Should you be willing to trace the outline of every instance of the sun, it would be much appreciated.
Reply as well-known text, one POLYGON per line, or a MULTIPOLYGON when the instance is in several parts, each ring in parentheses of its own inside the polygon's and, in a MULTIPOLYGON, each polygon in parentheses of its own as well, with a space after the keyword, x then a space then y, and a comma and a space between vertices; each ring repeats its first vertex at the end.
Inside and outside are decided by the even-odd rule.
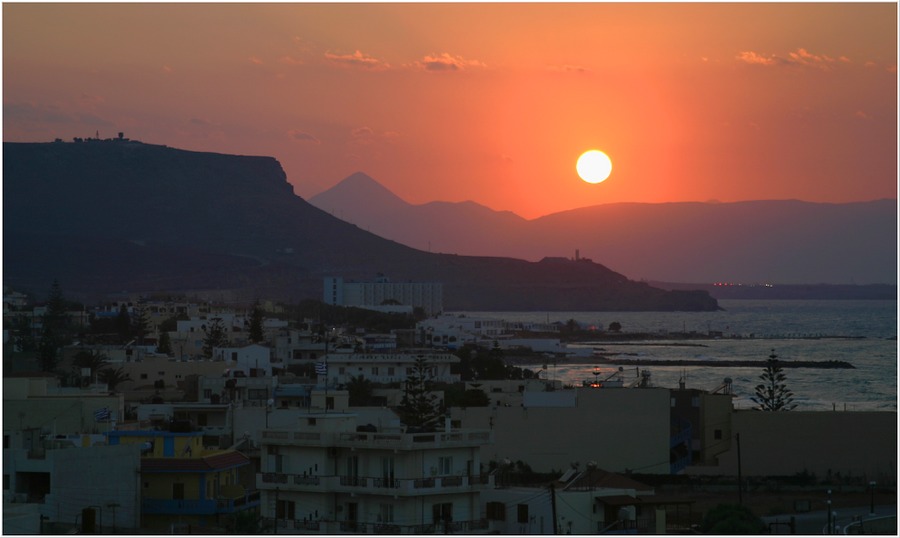
POLYGON ((576 170, 581 179, 589 183, 595 184, 600 183, 608 178, 612 170, 612 163, 610 159, 604 152, 597 150, 590 150, 583 153, 578 159, 576 165, 576 170))

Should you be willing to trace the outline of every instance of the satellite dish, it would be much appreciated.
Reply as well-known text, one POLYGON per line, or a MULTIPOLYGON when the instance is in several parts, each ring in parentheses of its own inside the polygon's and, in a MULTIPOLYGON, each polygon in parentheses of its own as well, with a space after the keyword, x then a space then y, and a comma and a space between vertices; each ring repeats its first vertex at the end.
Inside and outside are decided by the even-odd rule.
POLYGON ((274 404, 274 400, 272 399, 268 399, 267 401, 267 405, 269 406, 273 406, 274 404))

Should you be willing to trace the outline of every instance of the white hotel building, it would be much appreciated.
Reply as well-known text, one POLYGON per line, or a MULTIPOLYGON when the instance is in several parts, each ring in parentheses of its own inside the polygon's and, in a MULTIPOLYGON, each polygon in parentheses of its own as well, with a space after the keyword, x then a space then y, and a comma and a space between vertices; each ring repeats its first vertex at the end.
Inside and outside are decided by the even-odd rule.
POLYGON ((324 278, 323 303, 340 306, 351 306, 375 310, 411 312, 414 307, 421 307, 430 317, 443 311, 442 294, 442 284, 438 283, 405 282, 399 283, 390 281, 387 277, 379 276, 372 282, 362 282, 346 281, 341 277, 328 277, 324 278), (400 305, 382 304, 395 301, 400 305))

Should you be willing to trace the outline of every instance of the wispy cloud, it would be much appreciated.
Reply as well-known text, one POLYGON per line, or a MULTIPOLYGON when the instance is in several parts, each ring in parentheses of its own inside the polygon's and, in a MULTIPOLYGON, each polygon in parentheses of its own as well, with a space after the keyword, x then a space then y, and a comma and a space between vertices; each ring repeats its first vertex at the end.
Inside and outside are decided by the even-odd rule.
POLYGON ((460 56, 454 56, 446 52, 439 55, 427 55, 420 61, 415 62, 412 66, 428 71, 459 71, 474 67, 479 68, 487 67, 484 63, 477 60, 467 60, 460 56))
POLYGON ((256 65, 262 65, 264 62, 259 58, 255 56, 252 56, 248 58, 249 59, 247 60, 256 65))
POLYGON ((814 54, 804 48, 798 48, 797 50, 789 52, 785 55, 774 54, 766 55, 751 51, 743 51, 738 54, 736 59, 742 62, 754 65, 769 66, 790 66, 812 68, 826 71, 831 69, 836 65, 842 63, 848 64, 852 61, 847 57, 842 55, 837 58, 822 54, 814 54))
POLYGON ((575 73, 581 74, 591 72, 591 69, 583 66, 567 64, 565 65, 551 66, 547 69, 554 72, 575 73))
POLYGON ((352 54, 345 54, 343 55, 326 52, 324 55, 326 59, 333 63, 349 67, 373 70, 380 70, 387 69, 391 66, 388 63, 357 50, 352 54))
POLYGON ((3 105, 3 111, 4 119, 34 122, 41 122, 57 124, 81 124, 93 127, 106 127, 113 126, 113 123, 92 113, 78 112, 69 112, 55 105, 47 105, 27 103, 10 103, 3 105))
POLYGON ((321 144, 320 140, 311 134, 303 131, 297 130, 288 130, 288 136, 293 140, 301 142, 305 142, 317 144, 321 144))
POLYGON ((356 144, 363 145, 369 145, 377 142, 386 143, 391 143, 401 136, 397 131, 377 131, 367 126, 362 126, 351 130, 351 141, 356 144))
POLYGON ((304 62, 301 60, 289 55, 286 55, 279 58, 279 62, 288 65, 302 65, 304 62))

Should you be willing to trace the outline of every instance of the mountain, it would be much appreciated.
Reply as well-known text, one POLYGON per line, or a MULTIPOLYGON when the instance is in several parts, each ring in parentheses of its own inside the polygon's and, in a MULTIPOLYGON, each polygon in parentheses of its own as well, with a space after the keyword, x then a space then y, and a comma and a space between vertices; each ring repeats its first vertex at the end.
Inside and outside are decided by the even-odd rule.
POLYGON ((290 301, 322 297, 323 276, 368 280, 381 272, 397 281, 442 281, 446 310, 712 310, 718 306, 707 292, 663 290, 633 281, 597 263, 556 259, 535 262, 499 257, 474 257, 427 253, 376 236, 316 208, 294 194, 279 163, 272 158, 194 152, 124 140, 90 140, 73 143, 4 143, 3 177, 3 283, 42 296, 56 278, 68 296, 89 299, 120 292, 202 292, 209 297, 244 301, 262 298, 290 301))
POLYGON ((781 200, 722 203, 613 203, 581 208, 527 220, 508 212, 497 212, 471 202, 451 203, 408 204, 364 174, 356 174, 309 200, 313 204, 379 235, 411 246, 466 255, 506 256, 534 260, 555 256, 594 258, 630 278, 666 282, 720 282, 800 284, 820 283, 843 284, 897 283, 897 200, 834 204, 781 200))
MULTIPOLYGON (((499 212, 471 201, 454 203, 437 201, 419 205, 408 204, 368 175, 358 172, 343 180, 333 187, 309 199, 309 203, 346 221, 357 225, 381 237, 394 240, 415 248, 433 251, 480 256, 505 256, 487 242, 477 242, 471 246, 472 238, 487 233, 502 243, 509 234, 518 234, 527 221, 511 212, 499 212), (415 230, 407 229, 414 224, 415 230)), ((535 260, 543 259, 539 255, 535 260)))

